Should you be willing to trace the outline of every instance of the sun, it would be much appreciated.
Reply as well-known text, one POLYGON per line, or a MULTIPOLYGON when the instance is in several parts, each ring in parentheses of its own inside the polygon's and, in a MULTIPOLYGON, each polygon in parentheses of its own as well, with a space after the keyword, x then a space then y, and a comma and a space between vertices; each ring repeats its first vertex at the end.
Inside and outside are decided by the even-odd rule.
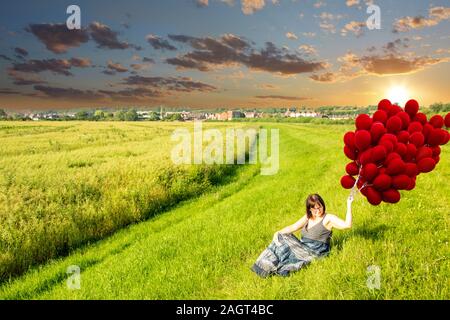
POLYGON ((404 106, 407 101, 408 101, 410 96, 408 92, 404 87, 396 86, 397 87, 392 87, 389 91, 388 95, 388 99, 394 104, 397 104, 401 106, 404 106))

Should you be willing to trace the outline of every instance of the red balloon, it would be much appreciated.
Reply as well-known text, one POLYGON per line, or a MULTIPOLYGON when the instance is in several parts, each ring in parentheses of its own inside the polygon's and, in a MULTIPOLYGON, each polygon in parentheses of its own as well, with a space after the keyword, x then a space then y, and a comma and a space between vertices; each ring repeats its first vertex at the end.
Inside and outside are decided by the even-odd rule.
POLYGON ((401 130, 403 125, 401 118, 397 116, 393 116, 387 120, 386 129, 387 127, 388 132, 393 133, 395 133, 401 130))
POLYGON ((407 188, 410 184, 410 179, 408 175, 402 174, 403 175, 398 175, 393 177, 392 180, 392 187, 398 190, 403 190, 407 188))
POLYGON ((355 148, 356 150, 355 139, 355 133, 351 131, 349 132, 347 132, 344 136, 344 143, 349 147, 354 150, 355 148))
POLYGON ((399 158, 395 158, 388 163, 387 170, 387 174, 392 175, 390 176, 402 174, 405 170, 406 166, 405 162, 401 159, 399 158))
POLYGON ((372 148, 371 148, 362 152, 358 158, 360 164, 364 166, 365 165, 369 163, 373 162, 372 153, 372 148))
POLYGON ((408 131, 404 130, 402 131, 401 131, 397 134, 397 138, 398 142, 400 142, 406 144, 410 141, 409 140, 410 135, 408 131))
POLYGON ((416 185, 416 181, 415 178, 411 178, 413 179, 410 179, 410 183, 408 187, 405 190, 409 191, 414 189, 416 185))
POLYGON ((446 137, 446 131, 442 129, 433 129, 430 133, 428 137, 427 142, 430 146, 437 146, 444 142, 444 141, 446 137))
POLYGON ((344 149, 344 154, 351 160, 356 160, 357 158, 356 152, 347 146, 345 146, 344 149))
POLYGON ((420 160, 417 165, 420 172, 423 173, 431 172, 435 167, 436 166, 436 162, 431 158, 425 158, 421 160, 420 160))
POLYGON ((424 135, 425 139, 427 139, 430 133, 435 129, 431 124, 427 123, 423 126, 423 130, 422 132, 424 135))
POLYGON ((351 189, 354 185, 356 181, 352 176, 346 175, 341 178, 341 185, 346 189, 351 189))
POLYGON ((398 153, 394 152, 392 152, 388 154, 385 161, 385 164, 388 165, 392 160, 397 159, 401 159, 401 157, 398 153))
POLYGON ((377 143, 380 139, 387 131, 383 124, 380 122, 374 122, 370 129, 370 131, 372 139, 372 143, 377 143))
POLYGON ((390 133, 386 133, 388 134, 383 135, 381 139, 379 140, 381 141, 386 139, 387 140, 391 141, 394 146, 395 146, 395 145, 398 141, 396 135, 390 133))
POLYGON ((392 178, 389 175, 385 174, 380 174, 374 179, 373 184, 374 188, 378 190, 379 191, 384 191, 390 188, 392 182, 392 178))
POLYGON ((397 144, 394 150, 397 153, 403 158, 406 156, 407 152, 407 147, 403 142, 402 144, 401 142, 397 144))
POLYGON ((359 167, 358 166, 355 162, 351 162, 346 165, 346 171, 349 175, 354 176, 354 175, 358 175, 359 171, 359 167))
POLYGON ((425 114, 418 112, 420 113, 417 113, 413 120, 413 121, 417 121, 421 123, 423 125, 425 125, 427 122, 427 116, 425 114))
POLYGON ((373 122, 380 122, 384 124, 386 124, 387 118, 388 120, 388 115, 386 111, 382 110, 379 110, 375 112, 373 116, 373 122))
POLYGON ((384 174, 386 174, 386 168, 385 167, 381 167, 380 169, 379 167, 379 175, 384 174))
POLYGON ((406 163, 405 172, 405 174, 411 178, 412 178, 418 175, 419 173, 419 171, 417 165, 414 163, 406 163))
POLYGON ((383 110, 387 112, 392 106, 391 102, 387 99, 384 99, 380 101, 378 105, 378 110, 383 110))
POLYGON ((435 115, 430 118, 429 123, 435 128, 442 128, 444 125, 444 118, 440 115, 435 115))
POLYGON ((394 150, 394 146, 392 142, 390 140, 384 139, 386 140, 380 141, 379 145, 384 147, 386 151, 386 153, 389 153, 393 151, 394 150))
POLYGON ((438 156, 434 157, 433 158, 434 162, 435 160, 436 165, 439 163, 440 159, 440 157, 438 156))
POLYGON ((448 143, 450 140, 450 133, 444 130, 442 131, 444 131, 443 136, 444 134, 444 137, 440 144, 440 145, 444 145, 448 143))
POLYGON ((434 146, 436 147, 431 147, 432 151, 432 155, 433 157, 438 156, 439 156, 441 152, 441 148, 438 146, 434 146))
POLYGON ((445 121, 445 126, 448 128, 450 128, 450 113, 449 113, 445 116, 444 123, 445 121))
POLYGON ((370 204, 377 206, 378 205, 382 202, 382 198, 380 192, 379 192, 372 187, 367 187, 367 198, 370 204))
POLYGON ((389 189, 389 190, 383 192, 382 195, 382 200, 387 203, 393 203, 391 204, 398 203, 400 200, 401 196, 399 192, 397 190, 393 189, 389 189))
POLYGON ((378 171, 378 169, 376 165, 372 163, 367 163, 369 164, 364 165, 361 171, 361 176, 364 177, 367 182, 371 182, 377 175, 378 171))
POLYGON ((430 158, 433 156, 433 152, 431 148, 430 147, 422 146, 417 150, 416 159, 417 162, 424 158, 430 158))
POLYGON ((396 116, 400 118, 402 122, 402 129, 407 129, 409 125, 411 120, 410 119, 409 114, 404 111, 400 111, 396 116))
POLYGON ((356 128, 359 130, 370 130, 373 120, 366 114, 361 114, 359 115, 358 115, 355 121, 356 125, 356 128))
POLYGON ((410 143, 414 144, 417 148, 419 148, 424 145, 425 139, 424 135, 420 132, 414 132, 410 137, 410 143))
POLYGON ((409 115, 412 119, 416 115, 419 109, 419 105, 417 101, 413 99, 412 99, 408 101, 405 106, 405 110, 409 115))
POLYGON ((388 116, 391 117, 392 117, 403 111, 403 109, 399 106, 394 104, 388 111, 388 116))
POLYGON ((411 160, 416 157, 417 151, 417 147, 413 144, 407 144, 407 151, 406 160, 411 160))
POLYGON ((385 160, 385 159, 387 155, 386 148, 380 145, 376 146, 372 149, 372 160, 375 162, 379 162, 385 160))
POLYGON ((411 134, 415 132, 421 132, 423 131, 423 127, 421 123, 417 121, 412 121, 408 127, 408 132, 411 134))
POLYGON ((363 151, 367 149, 370 146, 371 142, 371 136, 368 130, 360 130, 356 132, 355 137, 355 143, 358 150, 363 151))

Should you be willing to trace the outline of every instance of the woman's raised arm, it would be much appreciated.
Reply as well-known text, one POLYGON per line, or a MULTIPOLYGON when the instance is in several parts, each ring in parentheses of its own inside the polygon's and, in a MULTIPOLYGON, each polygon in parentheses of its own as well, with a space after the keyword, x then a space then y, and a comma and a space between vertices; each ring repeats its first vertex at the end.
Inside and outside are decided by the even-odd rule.
POLYGON ((329 217, 332 227, 343 230, 344 229, 348 229, 352 227, 352 210, 351 206, 353 201, 353 196, 349 196, 347 200, 347 210, 346 217, 345 221, 341 219, 334 215, 330 215, 330 217, 329 217))

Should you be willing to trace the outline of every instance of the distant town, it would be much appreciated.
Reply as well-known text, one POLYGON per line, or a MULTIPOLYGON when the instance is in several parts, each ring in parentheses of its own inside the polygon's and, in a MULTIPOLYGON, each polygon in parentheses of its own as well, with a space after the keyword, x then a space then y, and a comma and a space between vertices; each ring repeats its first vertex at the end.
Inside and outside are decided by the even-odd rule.
MULTIPOLYGON (((344 120, 353 119, 358 115, 364 113, 371 114, 377 110, 377 106, 360 107, 338 106, 326 106, 313 109, 305 107, 295 108, 271 108, 248 110, 228 110, 224 109, 212 110, 203 110, 175 109, 160 107, 152 110, 133 108, 118 110, 103 109, 81 110, 59 110, 20 112, 8 112, 0 108, 0 120, 25 121, 68 121, 72 120, 85 121, 191 121, 195 120, 208 121, 226 121, 252 119, 258 119, 315 118, 335 120, 344 120)), ((427 108, 423 108, 423 112, 446 112, 450 111, 450 104, 435 103, 427 108)))

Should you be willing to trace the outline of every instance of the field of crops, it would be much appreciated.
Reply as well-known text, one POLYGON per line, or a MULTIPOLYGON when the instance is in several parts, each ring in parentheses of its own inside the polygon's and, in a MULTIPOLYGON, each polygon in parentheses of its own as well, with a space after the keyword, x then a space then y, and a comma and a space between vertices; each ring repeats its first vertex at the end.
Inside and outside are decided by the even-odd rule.
MULTIPOLYGON (((250 270, 251 265, 270 242, 274 232, 299 219, 304 213, 304 201, 308 194, 317 192, 325 199, 327 211, 344 218, 348 191, 341 188, 339 181, 347 161, 342 151, 344 133, 350 129, 348 125, 293 124, 271 123, 262 126, 280 130, 280 170, 276 175, 262 176, 257 165, 239 166, 238 170, 223 169, 212 178, 191 167, 172 175, 186 182, 173 189, 161 188, 161 173, 175 169, 166 167, 171 146, 170 135, 175 128, 192 124, 146 123, 1 123, 0 196, 0 264, 4 275, 16 268, 22 272, 32 263, 36 265, 22 275, 3 282, 0 287, 0 298, 7 299, 312 299, 450 299, 449 239, 450 241, 450 146, 442 147, 441 161, 433 172, 419 176, 415 190, 402 193, 402 201, 394 205, 372 206, 360 195, 353 204, 353 229, 333 232, 331 255, 286 278, 276 277, 261 279, 250 270), (75 264, 82 272, 80 290, 69 290, 67 268, 75 264), (369 266, 380 268, 381 281, 378 290, 367 287, 369 266), (225 183, 212 183, 226 179, 225 183)), ((246 123, 209 123, 210 127, 242 126, 246 123)))

